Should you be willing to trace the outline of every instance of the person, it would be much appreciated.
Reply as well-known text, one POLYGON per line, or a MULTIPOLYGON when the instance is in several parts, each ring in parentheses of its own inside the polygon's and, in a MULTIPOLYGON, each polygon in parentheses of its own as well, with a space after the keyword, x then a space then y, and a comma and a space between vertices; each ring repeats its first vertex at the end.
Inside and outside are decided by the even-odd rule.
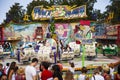
POLYGON ((105 80, 111 80, 110 71, 109 67, 107 65, 103 67, 103 74, 102 74, 105 80))
POLYGON ((5 74, 3 74, 0 80, 7 80, 7 75, 5 74))
POLYGON ((5 69, 5 73, 7 76, 8 72, 10 66, 10 63, 6 63, 5 69))
POLYGON ((0 63, 0 79, 2 75, 3 74, 4 74, 3 66, 4 65, 0 63))
POLYGON ((17 65, 14 70, 13 79, 11 80, 16 80, 17 70, 18 72, 19 67, 17 65))
POLYGON ((63 66, 60 62, 61 61, 57 61, 57 65, 59 66, 61 72, 62 72, 63 66))
POLYGON ((97 69, 98 67, 99 73, 101 76, 103 72, 103 70, 102 66, 98 66, 97 69))
POLYGON ((70 64, 69 70, 74 74, 75 72, 74 66, 75 68, 75 66, 73 62, 68 63, 70 64))
POLYGON ((40 77, 41 75, 41 80, 49 80, 53 78, 53 75, 51 71, 49 69, 48 71, 49 63, 45 61, 43 61, 42 63, 41 61, 40 67, 41 73, 40 77))
POLYGON ((98 46, 99 45, 95 44, 96 50, 95 48, 96 58, 98 54, 98 46))
POLYGON ((103 76, 99 74, 99 70, 97 69, 95 69, 94 72, 94 74, 91 78, 91 80, 104 80, 104 77, 103 76))
POLYGON ((32 63, 25 68, 25 72, 26 80, 36 80, 37 78, 37 74, 35 66, 37 66, 38 62, 38 59, 37 58, 33 58, 32 61, 32 63))
POLYGON ((87 68, 85 67, 83 67, 81 71, 83 73, 79 75, 78 80, 89 80, 89 79, 86 75, 87 72, 87 68))
POLYGON ((15 80, 15 73, 17 68, 16 63, 17 62, 12 62, 10 65, 10 67, 8 71, 7 79, 10 80, 15 80))
POLYGON ((25 69, 21 67, 17 70, 16 76, 16 80, 25 80, 25 69))
POLYGON ((114 79, 115 80, 120 80, 120 63, 117 68, 117 74, 115 74, 114 79))
POLYGON ((64 80, 74 80, 74 78, 73 73, 69 70, 65 73, 65 76, 64 80))
POLYGON ((114 68, 114 64, 112 63, 110 63, 109 68, 110 66, 110 71, 111 79, 114 80, 114 73, 115 69, 114 68))
POLYGON ((63 80, 62 76, 62 72, 60 71, 60 67, 57 65, 53 65, 52 68, 53 76, 53 80, 63 80))

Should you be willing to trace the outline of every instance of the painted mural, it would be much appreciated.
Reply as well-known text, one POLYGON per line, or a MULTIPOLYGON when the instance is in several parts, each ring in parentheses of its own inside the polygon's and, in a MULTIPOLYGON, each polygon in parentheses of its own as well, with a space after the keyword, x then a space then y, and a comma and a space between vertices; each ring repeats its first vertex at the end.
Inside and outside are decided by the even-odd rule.
POLYGON ((16 24, 18 25, 14 24, 11 24, 7 27, 5 28, 4 33, 4 40, 20 40, 26 42, 36 42, 38 40, 43 40, 45 36, 45 35, 42 34, 46 34, 46 29, 48 25, 49 24, 44 24, 36 23, 34 24, 30 24, 22 25, 16 24))
POLYGON ((73 34, 73 30, 71 25, 66 23, 58 23, 56 24, 55 25, 55 33, 57 34, 58 38, 58 39, 62 41, 62 44, 63 42, 65 47, 71 40, 71 35, 73 34))
POLYGON ((105 25, 103 24, 97 24, 95 27, 95 38, 98 39, 96 38, 101 39, 106 39, 106 32, 105 25))
POLYGON ((93 40, 94 33, 95 29, 95 26, 91 26, 91 25, 90 21, 80 21, 80 24, 75 26, 74 32, 75 38, 75 40, 79 41, 81 44, 92 44, 93 40))

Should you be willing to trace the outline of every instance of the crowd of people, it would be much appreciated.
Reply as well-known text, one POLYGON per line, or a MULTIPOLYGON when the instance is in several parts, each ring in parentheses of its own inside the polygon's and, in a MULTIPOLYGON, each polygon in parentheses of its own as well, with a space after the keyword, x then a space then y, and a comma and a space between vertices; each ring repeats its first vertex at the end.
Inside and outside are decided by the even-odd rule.
POLYGON ((4 67, 1 63, 0 66, 0 80, 120 80, 120 65, 117 66, 117 70, 115 74, 114 72, 115 70, 113 65, 107 66, 109 65, 103 65, 98 67, 94 69, 91 75, 92 76, 88 76, 88 69, 86 67, 82 67, 81 71, 82 72, 78 74, 78 78, 77 79, 74 77, 76 73, 74 66, 74 63, 72 62, 70 62, 70 66, 72 66, 65 72, 62 71, 63 67, 63 66, 60 62, 59 60, 56 64, 52 64, 48 62, 44 61, 39 64, 37 58, 34 58, 32 59, 30 64, 23 68, 24 67, 19 67, 16 62, 6 63, 6 64, 4 67))

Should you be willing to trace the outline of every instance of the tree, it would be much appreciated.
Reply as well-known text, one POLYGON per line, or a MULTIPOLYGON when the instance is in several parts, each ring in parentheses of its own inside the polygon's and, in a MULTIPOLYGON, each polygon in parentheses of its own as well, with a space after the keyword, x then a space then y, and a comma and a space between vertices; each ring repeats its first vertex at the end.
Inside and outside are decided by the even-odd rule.
POLYGON ((76 7, 83 6, 81 5, 86 5, 86 11, 88 12, 86 12, 88 16, 86 19, 88 19, 92 20, 93 8, 95 2, 98 2, 95 0, 59 0, 53 1, 55 0, 49 0, 54 4, 59 5, 67 5, 72 6, 76 5, 76 7), (54 2, 55 3, 53 3, 53 2, 54 2))
POLYGON ((10 10, 9 10, 7 14, 6 12, 6 16, 5 23, 7 23, 11 21, 13 21, 19 23, 23 21, 24 13, 24 9, 21 8, 23 7, 18 4, 20 3, 15 3, 11 8, 10 6, 10 10))
POLYGON ((110 0, 111 4, 112 5, 109 5, 105 8, 107 9, 106 12, 108 16, 106 17, 108 17, 110 12, 113 12, 114 14, 112 20, 111 18, 111 23, 114 24, 120 23, 120 0, 110 0))
POLYGON ((29 15, 29 19, 32 20, 32 16, 31 15, 32 11, 35 6, 40 6, 44 5, 42 6, 48 8, 46 6, 60 5, 67 5, 72 6, 76 5, 76 7, 83 6, 81 5, 86 5, 87 7, 86 6, 87 11, 86 9, 87 12, 86 12, 88 16, 88 17, 84 19, 86 19, 93 20, 92 16, 93 18, 92 14, 93 16, 93 7, 95 2, 98 2, 95 0, 48 0, 50 1, 44 0, 39 0, 35 1, 32 1, 29 5, 28 3, 27 10, 27 14, 29 15))

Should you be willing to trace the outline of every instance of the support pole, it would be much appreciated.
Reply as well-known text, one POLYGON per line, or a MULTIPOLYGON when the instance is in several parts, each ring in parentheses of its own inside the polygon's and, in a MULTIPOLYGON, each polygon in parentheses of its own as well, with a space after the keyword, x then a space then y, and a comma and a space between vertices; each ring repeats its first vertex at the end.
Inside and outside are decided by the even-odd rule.
POLYGON ((84 65, 85 61, 85 44, 82 45, 83 50, 82 57, 82 67, 84 67, 85 63, 84 65))

